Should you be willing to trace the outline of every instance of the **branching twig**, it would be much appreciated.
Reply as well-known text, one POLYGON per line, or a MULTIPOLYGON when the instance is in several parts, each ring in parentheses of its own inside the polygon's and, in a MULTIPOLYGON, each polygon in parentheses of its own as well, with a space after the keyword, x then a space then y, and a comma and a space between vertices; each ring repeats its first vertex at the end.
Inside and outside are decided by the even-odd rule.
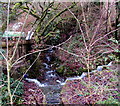
POLYGON ((63 4, 74 17, 76 20, 79 26, 79 28, 82 34, 84 44, 87 51, 88 51, 88 49, 85 38, 85 35, 81 27, 79 20, 71 10, 64 4, 63 4))
MULTIPOLYGON (((21 37, 20 35, 16 44, 15 49, 11 58, 9 59, 12 60, 13 59, 17 50, 17 48, 21 37)), ((27 20, 29 14, 32 8, 32 5, 28 12, 28 14, 27 14, 25 19, 24 22, 24 23, 21 30, 21 35, 25 26, 25 24, 27 20)), ((35 1, 35 0, 32 2, 34 3, 35 1)))
POLYGON ((110 34, 120 29, 120 28, 113 30, 106 34, 102 37, 101 37, 96 40, 90 45, 91 47, 97 42, 100 40, 101 40, 110 34))
POLYGON ((42 36, 43 34, 50 24, 52 22, 63 13, 69 9, 73 8, 76 4, 75 3, 71 6, 66 8, 53 17, 47 24, 43 30, 41 34, 42 36))
POLYGON ((25 72, 19 81, 19 82, 16 87, 14 91, 13 92, 12 97, 13 97, 20 83, 21 80, 22 82, 22 78, 23 79, 25 74, 27 73, 37 60, 39 57, 41 53, 40 51, 37 57, 30 66, 25 72))

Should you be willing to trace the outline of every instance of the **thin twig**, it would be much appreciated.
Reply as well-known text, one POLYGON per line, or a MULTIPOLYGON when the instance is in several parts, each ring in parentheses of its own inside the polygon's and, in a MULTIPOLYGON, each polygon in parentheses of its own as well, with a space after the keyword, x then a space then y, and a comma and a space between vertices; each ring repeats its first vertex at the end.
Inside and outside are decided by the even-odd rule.
POLYGON ((90 46, 92 46, 97 42, 100 40, 101 40, 110 34, 120 29, 120 28, 113 30, 106 34, 102 37, 99 38, 93 42, 90 46))
MULTIPOLYGON (((25 26, 27 20, 30 12, 32 8, 32 5, 29 9, 29 10, 25 18, 21 31, 21 36, 22 34, 23 30, 25 26)), ((19 42, 21 38, 21 37, 20 35, 18 39, 18 40, 15 46, 15 49, 11 58, 9 59, 12 60, 13 59, 17 50, 17 48, 19 44, 19 42)), ((32 1, 34 4, 35 1, 36 0, 32 1)))
POLYGON ((76 20, 79 26, 80 31, 81 31, 84 43, 86 49, 88 52, 88 49, 85 38, 85 35, 81 27, 79 20, 69 8, 64 4, 63 4, 73 16, 76 20))
POLYGON ((13 92, 12 97, 13 97, 20 83, 24 77, 24 76, 30 69, 32 67, 39 57, 41 53, 40 51, 37 57, 30 66, 23 75, 19 81, 19 82, 16 87, 14 91, 13 92))

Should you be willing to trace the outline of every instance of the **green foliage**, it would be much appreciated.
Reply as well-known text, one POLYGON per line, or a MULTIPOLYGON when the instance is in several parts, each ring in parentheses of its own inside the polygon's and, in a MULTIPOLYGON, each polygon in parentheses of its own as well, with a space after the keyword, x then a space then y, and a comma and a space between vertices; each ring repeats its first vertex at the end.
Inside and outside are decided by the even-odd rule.
MULTIPOLYGON (((38 20, 38 24, 39 23, 36 29, 36 35, 39 36, 37 40, 37 41, 44 40, 47 44, 54 45, 59 41, 60 35, 60 31, 57 27, 57 24, 61 21, 60 17, 57 16, 57 14, 58 12, 54 10, 55 5, 54 7, 54 5, 51 6, 47 5, 49 6, 43 8, 47 8, 50 9, 50 10, 46 12, 46 14, 44 18, 42 17, 43 18, 41 22, 41 19, 38 20), (55 18, 56 16, 56 20, 55 18), (54 21, 51 21, 52 20, 54 21)), ((42 15, 45 14, 43 11, 42 15)))
MULTIPOLYGON (((46 42, 49 44, 54 44, 52 45, 56 44, 56 41, 57 43, 60 37, 60 30, 61 29, 57 28, 57 25, 63 20, 65 20, 59 16, 64 13, 64 12, 68 10, 67 8, 61 9, 60 8, 60 3, 51 2, 43 3, 39 3, 39 5, 34 5, 30 2, 23 2, 25 3, 20 2, 19 3, 15 3, 12 9, 13 13, 15 13, 19 10, 23 11, 24 12, 28 13, 33 16, 36 20, 34 23, 33 21, 33 25, 36 25, 35 29, 35 33, 34 35, 38 37, 35 37, 35 41, 38 43, 42 41, 46 42), (48 40, 50 40, 49 43, 48 42, 48 40), (40 8, 39 9, 39 10, 36 9, 40 8), (31 9, 29 8, 32 7, 31 9), (32 11, 29 11, 30 10, 32 11)), ((76 4, 74 3, 69 7, 68 7, 69 9, 73 8, 76 4)))
MULTIPOLYGON (((18 83, 19 83, 19 85, 15 93, 13 98, 14 102, 14 103, 18 104, 22 103, 23 99, 22 101, 23 87, 23 83, 17 80, 16 81, 12 78, 10 79, 11 87, 11 93, 13 93, 18 83)), ((9 105, 10 100, 9 102, 9 98, 7 88, 7 83, 6 79, 7 81, 7 77, 4 73, 2 76, 3 76, 2 80, 3 80, 2 84, 5 85, 1 88, 2 98, 1 96, 2 100, 2 105, 4 105, 8 103, 9 105)))
POLYGON ((46 37, 49 36, 49 39, 47 39, 46 43, 50 45, 54 45, 58 44, 58 43, 60 39, 60 30, 58 29, 53 33, 48 33, 46 36, 46 37))
POLYGON ((120 94, 119 93, 119 86, 117 84, 120 82, 117 80, 116 71, 117 70, 104 70, 100 72, 96 72, 90 75, 90 87, 88 84, 89 79, 88 77, 84 77, 83 79, 67 81, 65 85, 63 87, 61 93, 61 98, 63 102, 63 104, 80 104, 93 105, 102 104, 110 106, 116 106, 120 105, 119 98, 120 94), (103 85, 104 83, 104 87, 103 85))
POLYGON ((116 105, 114 106, 119 106, 120 104, 119 100, 118 99, 114 99, 111 95, 110 98, 109 98, 106 100, 102 101, 98 101, 97 104, 108 104, 105 106, 109 106, 111 104, 112 105, 113 103, 113 106, 116 105))
POLYGON ((61 74, 64 73, 65 67, 63 65, 59 65, 61 66, 57 68, 57 72, 61 74))
MULTIPOLYGON (((3 2, 0 2, 0 4, 2 4, 2 6, 1 6, 3 11, 2 12, 1 19, 2 23, 0 31, 1 30, 3 32, 6 30, 7 26, 7 15, 8 11, 7 13, 8 9, 8 3, 6 2, 7 3, 3 2)), ((17 19, 17 15, 18 17, 21 13, 18 12, 18 7, 15 5, 14 7, 14 3, 10 3, 10 7, 9 16, 9 22, 10 22, 17 19)), ((19 4, 18 2, 17 5, 19 4)))
MULTIPOLYGON (((2 55, 1 54, 1 53, 0 54, 0 60, 4 59, 2 55)), ((2 49, 0 49, 0 52, 1 52, 4 53, 6 52, 2 49)))
POLYGON ((74 49, 77 48, 81 48, 83 45, 82 39, 82 35, 76 34, 76 37, 75 35, 69 43, 69 46, 68 43, 65 45, 64 44, 64 49, 66 49, 70 52, 74 52, 74 49))
POLYGON ((12 8, 13 10, 18 8, 23 4, 20 2, 16 3, 12 8))
POLYGON ((112 41, 114 43, 119 44, 119 43, 115 38, 111 37, 112 38, 108 39, 108 41, 112 41))

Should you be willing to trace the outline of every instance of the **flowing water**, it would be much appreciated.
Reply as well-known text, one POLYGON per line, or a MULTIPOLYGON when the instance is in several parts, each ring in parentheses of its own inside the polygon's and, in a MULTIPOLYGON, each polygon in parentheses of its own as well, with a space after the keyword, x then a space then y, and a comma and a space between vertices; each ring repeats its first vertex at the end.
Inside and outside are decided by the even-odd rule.
POLYGON ((42 59, 44 60, 42 64, 44 65, 42 66, 44 66, 42 70, 44 70, 43 74, 44 78, 44 80, 37 81, 39 80, 36 79, 26 78, 27 81, 36 83, 36 85, 38 85, 42 90, 45 95, 47 103, 50 104, 59 104, 61 103, 60 94, 62 87, 66 82, 67 80, 71 80, 80 79, 84 77, 85 76, 87 75, 83 73, 81 76, 67 78, 66 80, 58 75, 56 72, 55 68, 53 68, 54 64, 53 62, 55 62, 52 56, 55 54, 53 53, 54 51, 53 49, 49 49, 45 54, 45 57, 42 59))
POLYGON ((44 79, 44 80, 37 81, 39 80, 36 79, 26 78, 27 81, 36 83, 36 85, 38 85, 42 90, 45 95, 47 103, 50 104, 60 104, 61 100, 60 99, 60 94, 62 87, 64 83, 64 79, 62 78, 57 74, 55 69, 53 68, 54 64, 53 65, 54 60, 52 58, 54 50, 52 49, 50 49, 45 52, 45 57, 42 59, 44 60, 43 64, 44 68, 43 66, 44 73, 43 71, 44 79))
MULTIPOLYGON (((44 80, 37 81, 39 80, 35 79, 26 78, 27 81, 36 83, 36 85, 38 85, 42 90, 45 95, 47 103, 50 104, 60 104, 61 102, 60 98, 60 94, 62 87, 66 82, 66 81, 70 80, 81 79, 86 76, 88 76, 86 75, 88 74, 83 72, 81 76, 70 77, 66 79, 66 80, 59 76, 56 72, 55 68, 53 68, 54 64, 52 63, 56 61, 53 61, 52 57, 54 54, 53 55, 54 50, 53 49, 49 49, 45 54, 45 57, 42 59, 46 61, 43 62, 43 66, 44 66, 42 70, 44 70, 43 74, 44 78, 44 80)), ((93 70, 93 71, 89 73, 92 73, 98 71, 99 71, 103 70, 101 68, 101 66, 98 66, 97 70, 93 70)), ((111 62, 107 65, 103 65, 106 66, 111 66, 111 62)))
POLYGON ((45 85, 40 88, 43 90, 43 91, 46 97, 47 103, 50 104, 59 104, 60 102, 60 92, 62 87, 61 83, 64 82, 64 79, 62 78, 57 74, 55 69, 52 69, 53 64, 52 63, 51 55, 53 55, 53 51, 51 48, 50 51, 49 49, 45 55, 46 62, 44 64, 43 62, 45 72, 44 73, 44 81, 40 83, 42 83, 45 85))

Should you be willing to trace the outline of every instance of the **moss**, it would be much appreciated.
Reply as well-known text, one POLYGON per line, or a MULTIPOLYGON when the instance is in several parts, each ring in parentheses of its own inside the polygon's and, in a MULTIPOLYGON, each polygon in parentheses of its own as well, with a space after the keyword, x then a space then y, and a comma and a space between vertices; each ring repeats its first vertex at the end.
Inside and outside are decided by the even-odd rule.
POLYGON ((7 26, 7 22, 4 22, 2 26, 1 31, 4 32, 6 30, 7 26))
POLYGON ((64 66, 60 66, 57 70, 57 72, 61 74, 62 73, 64 73, 64 68, 65 70, 64 66))

